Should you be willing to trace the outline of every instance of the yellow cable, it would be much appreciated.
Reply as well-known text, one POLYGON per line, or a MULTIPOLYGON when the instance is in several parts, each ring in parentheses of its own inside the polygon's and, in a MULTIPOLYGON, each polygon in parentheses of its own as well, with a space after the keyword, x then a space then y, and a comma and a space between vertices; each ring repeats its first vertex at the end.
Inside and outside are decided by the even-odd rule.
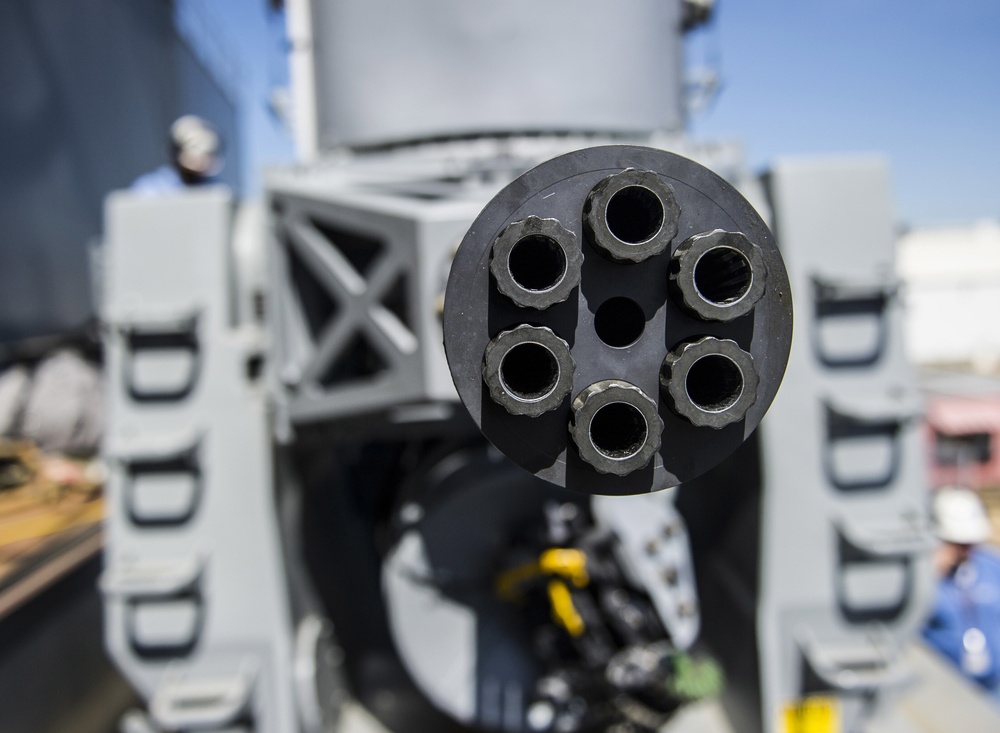
POLYGON ((574 605, 570 591, 567 585, 559 580, 551 580, 548 585, 548 593, 552 611, 553 620, 564 628, 573 637, 580 637, 585 632, 585 624, 574 605))
POLYGON ((521 586, 527 581, 546 575, 553 575, 565 577, 576 587, 583 588, 589 583, 589 576, 586 569, 586 553, 577 549, 551 548, 542 552, 537 560, 532 560, 504 571, 498 577, 496 583, 496 591, 499 597, 506 601, 516 601, 522 597, 521 586))
POLYGON ((583 551, 576 549, 568 549, 555 548, 544 551, 540 556, 539 561, 540 568, 544 574, 560 575, 569 579, 577 588, 584 588, 589 582, 589 576, 586 569, 586 556, 583 551))

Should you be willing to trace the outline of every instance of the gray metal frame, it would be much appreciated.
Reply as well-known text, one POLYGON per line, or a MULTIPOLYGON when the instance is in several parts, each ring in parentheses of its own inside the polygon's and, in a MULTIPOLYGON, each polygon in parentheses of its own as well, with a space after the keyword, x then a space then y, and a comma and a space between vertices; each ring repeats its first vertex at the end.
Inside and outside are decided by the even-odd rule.
POLYGON ((760 652, 761 729, 774 731, 783 708, 811 695, 834 695, 839 701, 844 731, 864 729, 875 713, 908 678, 901 652, 921 624, 932 589, 928 552, 932 544, 925 514, 926 488, 918 421, 920 406, 916 385, 901 344, 901 309, 893 279, 894 238, 887 169, 882 159, 777 161, 768 178, 777 237, 789 269, 796 306, 795 342, 784 384, 761 430, 764 495, 761 520, 760 583, 756 630, 760 652))
POLYGON ((454 401, 454 391, 440 345, 442 339, 438 315, 451 253, 480 205, 473 202, 449 201, 437 206, 374 184, 366 191, 363 183, 315 173, 273 178, 269 187, 270 212, 269 265, 275 387, 281 423, 289 425, 327 422, 336 419, 381 417, 391 422, 420 418, 407 408, 433 401, 454 401))
MULTIPOLYGON (((361 439, 393 429, 440 430, 459 411, 441 347, 440 298, 454 246, 485 202, 512 174, 586 140, 528 140, 504 142, 514 160, 482 177, 484 154, 498 152, 498 142, 456 142, 271 176, 266 215, 241 213, 241 236, 234 238, 232 200, 221 188, 157 201, 116 194, 107 205, 106 303, 110 428, 105 451, 111 465, 106 592, 108 646, 116 662, 150 702, 149 725, 163 728, 193 726, 266 731, 319 730, 331 723, 339 687, 317 687, 331 638, 311 599, 283 505, 295 492, 293 470, 274 443, 293 443, 311 427, 340 426, 361 439), (377 374, 324 386, 318 376, 350 353, 351 334, 367 335, 386 366, 377 374), (310 279, 331 304, 333 316, 310 329, 302 283, 310 279), (336 231, 360 235, 346 247, 377 241, 373 258, 341 251, 336 231), (256 321, 262 297, 269 321, 265 332, 256 321), (269 270, 263 281, 260 258, 266 240, 269 270), (264 377, 250 365, 269 354, 264 377)), ((780 162, 767 180, 776 231, 796 297, 796 334, 788 374, 754 444, 763 474, 758 497, 746 472, 728 496, 745 513, 717 543, 710 566, 698 568, 699 587, 726 587, 726 594, 696 598, 684 527, 663 534, 673 515, 672 496, 596 499, 596 518, 623 536, 621 563, 647 584, 659 612, 682 645, 690 642, 699 626, 730 671, 726 707, 741 730, 774 730, 783 707, 819 693, 836 697, 846 730, 862 730, 906 678, 899 651, 918 624, 930 591, 922 475, 917 442, 915 388, 899 344, 899 309, 891 279, 892 236, 885 170, 879 163, 780 162), (657 584, 672 567, 680 573, 675 587, 657 584), (844 349, 867 337, 865 354, 844 349)), ((674 146, 728 174, 766 212, 760 186, 744 174, 733 147, 674 146)), ((706 528, 691 526, 698 550, 706 528)))
POLYGON ((296 625, 280 541, 266 389, 249 366, 263 347, 259 331, 234 319, 231 248, 232 198, 224 188, 153 200, 116 193, 107 203, 104 311, 110 420, 104 451, 109 468, 106 567, 101 584, 106 600, 106 640, 113 659, 150 704, 149 724, 157 729, 220 728, 274 732, 298 730, 293 677, 296 625))

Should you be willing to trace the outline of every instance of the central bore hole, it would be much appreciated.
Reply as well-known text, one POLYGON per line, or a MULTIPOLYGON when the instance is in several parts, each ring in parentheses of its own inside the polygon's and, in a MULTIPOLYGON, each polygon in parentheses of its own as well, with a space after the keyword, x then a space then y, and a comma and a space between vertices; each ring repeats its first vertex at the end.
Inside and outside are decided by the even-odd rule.
POLYGON ((644 314, 640 306, 633 300, 623 297, 614 297, 604 302, 596 311, 594 324, 596 333, 603 342, 612 347, 627 347, 636 342, 643 332, 645 324, 644 314))
POLYGON ((645 443, 647 436, 647 425, 642 413, 630 403, 614 402, 606 405, 598 410, 593 416, 590 427, 590 436, 592 444, 597 450, 608 458, 619 459, 629 458, 639 452, 645 443))
POLYGON ((551 238, 541 235, 530 235, 518 241, 511 250, 508 260, 509 271, 514 281, 522 288, 532 291, 544 291, 557 285, 566 272, 566 259, 561 247, 551 238))
POLYGON ((687 395, 698 408, 708 412, 721 412, 735 404, 743 392, 743 375, 738 365, 729 358, 719 355, 708 355, 699 359, 690 367, 686 380, 687 395))
POLYGON ((753 273, 750 263, 744 254, 737 250, 729 247, 719 247, 708 250, 700 257, 694 268, 694 284, 698 291, 707 301, 719 305, 728 305, 738 301, 749 291, 753 277, 753 273))
POLYGON ((533 401, 543 398, 554 389, 559 377, 559 367, 555 357, 547 347, 534 342, 525 342, 512 347, 504 356, 500 366, 500 377, 506 391, 517 399, 524 401, 533 401))
POLYGON ((659 231, 663 222, 664 212, 662 202, 651 190, 640 186, 630 186, 622 189, 613 195, 607 206, 606 217, 608 228, 615 237, 628 244, 638 244, 651 238, 659 231))

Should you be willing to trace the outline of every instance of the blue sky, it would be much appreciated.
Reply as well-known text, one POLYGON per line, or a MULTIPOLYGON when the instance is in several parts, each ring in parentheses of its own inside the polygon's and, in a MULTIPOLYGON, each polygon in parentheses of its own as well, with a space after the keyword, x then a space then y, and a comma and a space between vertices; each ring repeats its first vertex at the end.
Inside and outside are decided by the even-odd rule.
MULTIPOLYGON (((761 169, 777 156, 881 152, 890 162, 897 219, 904 224, 919 226, 1000 218, 1000 0, 720 0, 713 26, 689 39, 688 59, 691 64, 713 63, 721 73, 723 88, 713 107, 691 121, 691 133, 699 139, 737 138, 744 142, 751 167, 761 169)), ((291 157, 290 141, 264 102, 270 87, 285 81, 281 58, 281 20, 266 11, 264 0, 179 0, 178 6, 197 6, 217 29, 240 71, 248 191, 255 191, 260 165, 291 157)))
POLYGON ((1000 2, 996 0, 841 0, 822 2, 815 0, 720 0, 714 26, 691 40, 688 57, 692 63, 718 62, 724 87, 711 111, 692 121, 691 131, 697 138, 741 138, 751 164, 758 169, 777 156, 877 152, 887 156, 891 167, 896 215, 901 223, 919 226, 1000 218, 1000 2))

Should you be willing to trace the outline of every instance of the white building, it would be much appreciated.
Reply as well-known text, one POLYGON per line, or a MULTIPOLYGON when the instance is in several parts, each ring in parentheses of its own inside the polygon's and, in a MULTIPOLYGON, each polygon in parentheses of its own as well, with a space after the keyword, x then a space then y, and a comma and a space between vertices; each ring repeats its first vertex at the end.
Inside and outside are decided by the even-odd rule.
POLYGON ((903 283, 903 296, 906 309, 905 331, 909 355, 916 364, 967 367, 982 373, 1000 373, 1000 222, 987 220, 967 227, 940 227, 912 230, 902 235, 898 241, 897 271, 903 283))

